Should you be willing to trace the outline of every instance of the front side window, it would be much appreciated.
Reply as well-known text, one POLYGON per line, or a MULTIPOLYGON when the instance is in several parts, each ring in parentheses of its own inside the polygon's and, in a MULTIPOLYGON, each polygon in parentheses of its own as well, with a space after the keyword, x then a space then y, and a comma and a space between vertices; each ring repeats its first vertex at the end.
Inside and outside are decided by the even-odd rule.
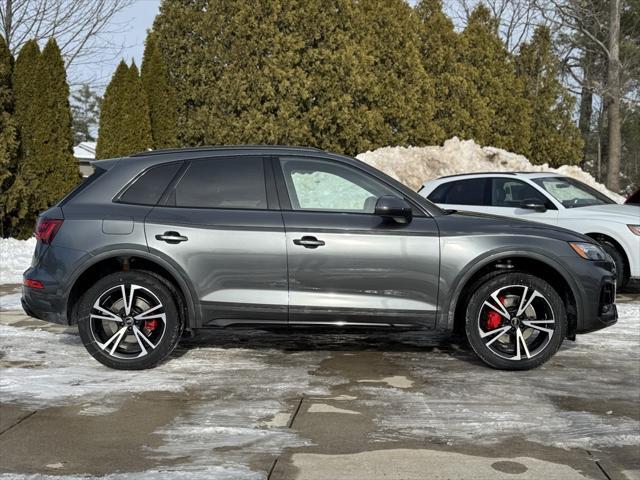
POLYGON ((254 157, 232 157, 228 158, 217 158, 201 160, 194 160, 176 186, 169 203, 178 207, 199 208, 244 209, 267 209, 267 197, 266 192, 263 159, 254 157))
POLYGON ((319 160, 307 159, 303 160, 295 159, 281 159, 281 164, 289 196, 294 210, 302 210, 359 213, 374 213, 376 203, 379 197, 386 195, 398 195, 395 191, 368 175, 353 168, 335 163, 319 160))
POLYGON ((435 203, 478 206, 483 205, 488 205, 487 198, 487 191, 488 179, 482 178, 476 178, 472 179, 458 180, 442 184, 433 191, 427 198, 435 203))
POLYGON ((533 179, 533 181, 544 188, 548 192, 566 208, 571 208, 595 205, 608 204, 614 204, 614 201, 592 188, 572 178, 566 177, 544 177, 533 179))
POLYGON ((520 208, 523 202, 534 200, 547 207, 555 209, 555 206, 541 193, 531 186, 522 181, 508 178, 494 178, 492 181, 492 188, 491 192, 492 198, 491 205, 495 207, 501 207, 520 208))

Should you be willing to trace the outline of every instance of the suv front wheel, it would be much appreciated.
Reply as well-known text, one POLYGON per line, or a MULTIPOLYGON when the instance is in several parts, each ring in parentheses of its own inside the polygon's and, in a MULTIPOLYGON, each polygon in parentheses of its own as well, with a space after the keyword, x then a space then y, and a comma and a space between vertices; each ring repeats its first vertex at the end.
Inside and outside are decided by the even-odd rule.
POLYGON ((488 276, 476 283, 474 292, 469 301, 466 314, 466 332, 468 340, 476 354, 486 363, 495 368, 509 370, 524 370, 538 367, 552 357, 560 347, 566 335, 567 327, 567 317, 565 307, 560 296, 550 284, 540 278, 529 274, 514 272, 488 276))
POLYGON ((95 283, 80 299, 77 313, 79 333, 85 347, 94 358, 105 365, 114 369, 134 370, 150 368, 162 361, 173 351, 179 340, 181 328, 178 308, 170 285, 153 273, 140 271, 114 272, 95 283))

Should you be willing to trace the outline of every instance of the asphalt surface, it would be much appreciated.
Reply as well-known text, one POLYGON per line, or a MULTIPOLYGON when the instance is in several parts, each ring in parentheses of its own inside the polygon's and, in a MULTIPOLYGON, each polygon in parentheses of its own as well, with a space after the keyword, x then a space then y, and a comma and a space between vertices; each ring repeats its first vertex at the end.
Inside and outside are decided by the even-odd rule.
POLYGON ((426 479, 639 479, 640 467, 640 293, 619 296, 621 319, 616 326, 566 342, 560 352, 541 368, 526 372, 502 372, 486 368, 459 339, 432 339, 415 333, 371 334, 337 332, 322 335, 251 331, 215 331, 183 340, 170 359, 151 372, 117 372, 101 366, 86 354, 75 329, 46 324, 14 311, 0 312, 0 479, 55 478, 161 479, 426 479))

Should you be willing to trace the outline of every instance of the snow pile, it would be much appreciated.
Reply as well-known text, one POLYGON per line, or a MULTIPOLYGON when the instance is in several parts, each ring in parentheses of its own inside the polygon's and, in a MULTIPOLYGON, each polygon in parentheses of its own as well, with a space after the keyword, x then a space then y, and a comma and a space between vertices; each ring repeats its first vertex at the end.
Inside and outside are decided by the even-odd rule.
POLYGON ((385 147, 359 154, 357 158, 379 169, 414 189, 418 189, 425 181, 443 176, 463 173, 505 171, 554 172, 574 178, 598 190, 619 203, 624 203, 624 198, 608 189, 599 183, 589 174, 576 166, 562 166, 556 170, 546 164, 533 166, 525 156, 494 147, 482 147, 471 140, 460 141, 456 136, 445 142, 443 146, 413 147, 385 147))
POLYGON ((33 237, 27 240, 18 240, 11 238, 6 239, 0 238, 0 284, 17 284, 22 282, 22 273, 30 266, 32 257, 36 244, 36 239, 33 237))

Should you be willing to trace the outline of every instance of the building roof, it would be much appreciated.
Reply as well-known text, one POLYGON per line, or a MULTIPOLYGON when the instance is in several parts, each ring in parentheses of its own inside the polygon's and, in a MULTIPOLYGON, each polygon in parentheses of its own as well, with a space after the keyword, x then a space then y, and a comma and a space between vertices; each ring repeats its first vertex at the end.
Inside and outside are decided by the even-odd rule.
POLYGON ((84 160, 87 161, 95 160, 96 142, 82 142, 74 147, 73 154, 76 159, 80 161, 84 160))

